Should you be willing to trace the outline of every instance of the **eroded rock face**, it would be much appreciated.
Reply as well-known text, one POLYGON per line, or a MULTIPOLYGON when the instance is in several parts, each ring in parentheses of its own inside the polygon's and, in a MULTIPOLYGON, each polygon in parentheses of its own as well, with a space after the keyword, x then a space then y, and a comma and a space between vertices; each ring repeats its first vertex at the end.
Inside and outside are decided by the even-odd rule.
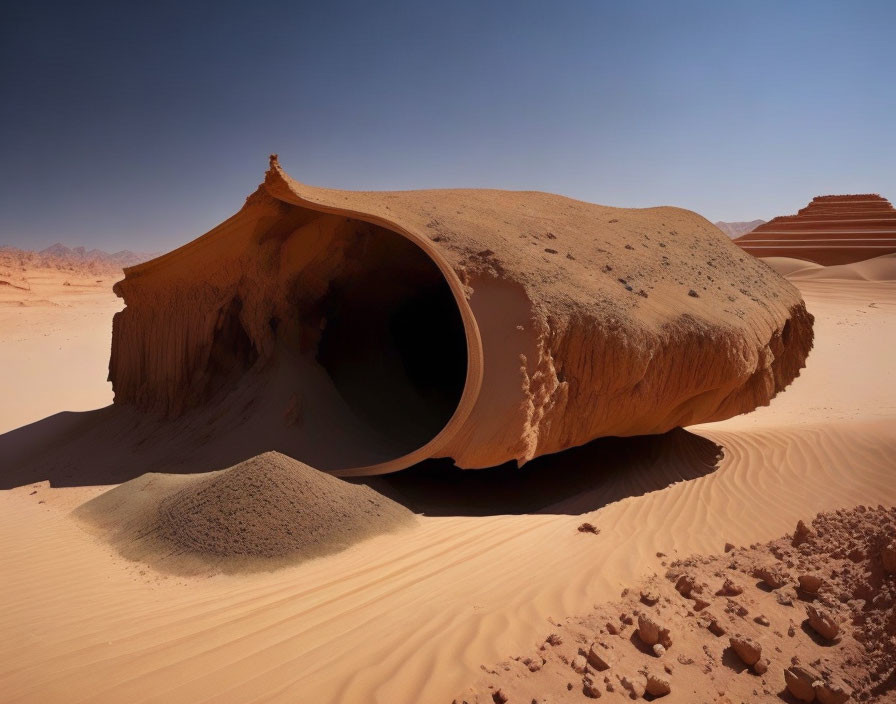
POLYGON ((780 216, 758 226, 734 241, 756 257, 789 257, 811 261, 824 265, 836 265, 860 261, 896 251, 896 211, 887 199, 877 194, 817 196, 795 215, 780 216))
POLYGON ((766 404, 798 375, 812 344, 812 319, 795 288, 763 263, 744 253, 701 216, 678 208, 621 209, 595 205, 545 193, 480 190, 353 192, 312 188, 293 181, 273 158, 264 182, 237 214, 200 238, 162 257, 129 269, 116 289, 127 305, 116 317, 110 371, 116 402, 175 417, 198 407, 221 406, 215 423, 239 426, 246 415, 268 413, 268 444, 323 469, 351 475, 395 471, 428 457, 450 457, 463 468, 489 467, 513 460, 520 463, 601 437, 660 433, 689 424, 723 419, 766 404))

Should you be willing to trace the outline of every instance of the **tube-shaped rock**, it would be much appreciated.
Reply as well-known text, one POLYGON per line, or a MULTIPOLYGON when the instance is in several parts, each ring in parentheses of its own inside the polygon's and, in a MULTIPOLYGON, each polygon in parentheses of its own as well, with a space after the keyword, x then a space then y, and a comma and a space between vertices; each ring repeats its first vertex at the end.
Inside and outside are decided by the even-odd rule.
POLYGON ((762 262, 743 252, 703 217, 679 208, 624 209, 596 205, 546 193, 475 189, 392 192, 352 192, 309 187, 290 179, 273 156, 264 182, 237 214, 198 239, 157 259, 129 268, 115 289, 127 305, 115 318, 110 373, 116 401, 175 418, 205 408, 204 418, 237 427, 247 418, 265 415, 266 449, 280 449, 323 469, 347 475, 393 472, 429 457, 451 457, 460 468, 481 468, 558 451, 599 437, 662 433, 678 426, 727 418, 766 404, 798 375, 812 346, 812 318, 794 287, 762 262))

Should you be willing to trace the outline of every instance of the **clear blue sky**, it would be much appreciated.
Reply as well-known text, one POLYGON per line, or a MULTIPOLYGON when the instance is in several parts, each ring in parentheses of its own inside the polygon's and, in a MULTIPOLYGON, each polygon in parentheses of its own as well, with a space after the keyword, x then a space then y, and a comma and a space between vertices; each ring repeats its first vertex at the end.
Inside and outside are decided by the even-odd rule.
POLYGON ((744 220, 793 212, 818 193, 878 192, 896 201, 896 2, 595 2, 417 2, 226 2, 4 3, 0 25, 0 244, 39 248, 57 241, 111 249, 164 250, 190 240, 235 212, 260 180, 271 151, 298 180, 334 187, 374 189, 475 186, 546 190, 609 205, 640 206, 671 204, 694 209, 712 220, 744 220))

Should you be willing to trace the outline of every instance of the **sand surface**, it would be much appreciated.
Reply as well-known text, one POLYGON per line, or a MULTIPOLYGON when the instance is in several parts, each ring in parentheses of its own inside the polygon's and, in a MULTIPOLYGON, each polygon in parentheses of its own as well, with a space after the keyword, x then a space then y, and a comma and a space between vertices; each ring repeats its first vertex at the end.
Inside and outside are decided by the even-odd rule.
MULTIPOLYGON (((595 603, 618 599, 621 588, 662 569, 659 551, 674 559, 697 553, 718 553, 726 541, 739 545, 774 539, 821 511, 864 504, 896 504, 896 379, 891 356, 896 342, 896 285, 893 281, 795 278, 815 322, 815 346, 801 375, 771 406, 724 422, 693 427, 666 441, 629 440, 614 450, 637 457, 637 471, 604 473, 607 443, 556 460, 557 490, 539 503, 532 498, 532 472, 458 485, 446 472, 427 478, 426 502, 418 501, 414 475, 382 487, 407 495, 410 508, 426 513, 416 526, 395 534, 379 535, 334 555, 271 572, 194 577, 174 576, 122 558, 103 538, 85 530, 71 511, 110 487, 27 485, 0 493, 0 602, 0 687, 4 702, 245 702, 249 701, 448 702, 481 677, 480 667, 533 647, 561 619, 590 611, 595 603), (585 520, 601 531, 596 535, 576 530, 585 520)), ((29 316, 2 319, 4 379, 16 389, 0 406, 5 429, 56 411, 101 405, 109 396, 104 372, 111 314, 118 307, 111 294, 98 292, 96 299, 53 319, 45 309, 21 307, 29 316), (82 359, 100 371, 71 372, 70 359, 82 359), (42 402, 31 400, 49 377, 55 382, 42 402), (74 335, 86 349, 73 357, 67 342, 74 335), (21 339, 19 353, 13 356, 6 341, 21 339), (74 391, 69 397, 58 394, 67 382, 74 391)), ((550 457, 536 468, 550 477, 550 457)))
POLYGON ((80 411, 102 407, 112 402, 112 385, 106 381, 111 340, 111 316, 124 306, 110 288, 122 275, 120 270, 93 272, 76 266, 73 270, 44 267, 22 269, 11 255, 0 256, 0 367, 3 371, 3 400, 0 404, 0 434, 62 410, 80 411))

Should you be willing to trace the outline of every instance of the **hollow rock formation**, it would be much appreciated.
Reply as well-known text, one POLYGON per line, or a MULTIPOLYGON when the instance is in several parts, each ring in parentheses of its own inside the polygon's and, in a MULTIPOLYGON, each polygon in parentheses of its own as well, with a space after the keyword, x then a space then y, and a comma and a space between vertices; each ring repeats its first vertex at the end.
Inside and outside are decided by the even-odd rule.
POLYGON ((450 457, 462 468, 481 468, 558 451, 599 437, 661 433, 679 426, 727 418, 765 404, 797 376, 812 345, 812 319, 796 289, 762 262, 743 252, 700 215, 677 208, 624 209, 595 205, 547 193, 472 189, 395 192, 352 192, 309 187, 290 179, 273 156, 264 182, 235 215, 200 238, 155 260, 130 268, 115 288, 127 307, 115 317, 110 372, 117 402, 173 418, 211 407, 236 425, 243 416, 266 413, 272 430, 296 439, 291 454, 320 468, 344 474, 374 474, 397 470, 429 457, 450 457))
POLYGON ((779 216, 735 240, 738 245, 757 257, 787 257, 807 260, 826 266, 856 262, 896 252, 896 211, 888 200, 876 194, 830 195, 816 197, 795 215, 779 216))

